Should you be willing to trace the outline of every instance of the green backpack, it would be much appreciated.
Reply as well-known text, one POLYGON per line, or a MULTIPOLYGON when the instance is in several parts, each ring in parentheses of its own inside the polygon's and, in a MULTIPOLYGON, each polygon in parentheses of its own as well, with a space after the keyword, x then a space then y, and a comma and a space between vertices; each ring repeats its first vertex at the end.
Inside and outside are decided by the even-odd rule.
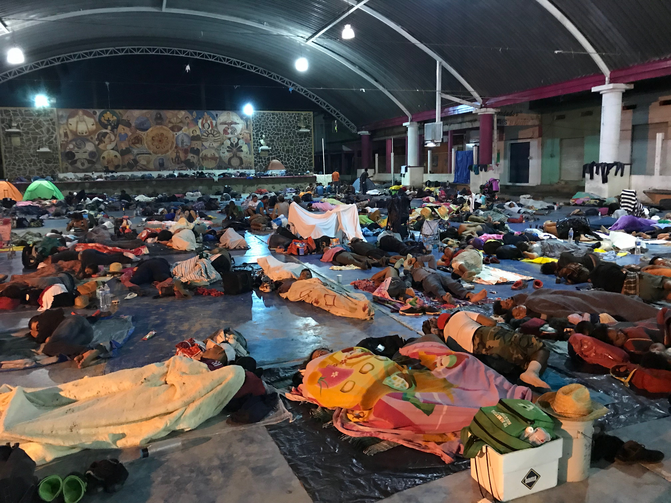
POLYGON ((482 407, 476 414, 470 425, 462 429, 461 440, 464 447, 464 458, 474 458, 485 444, 491 446, 500 454, 504 454, 523 449, 533 447, 527 440, 519 439, 523 432, 529 425, 535 428, 541 427, 554 438, 554 422, 552 418, 530 401, 519 399, 501 399, 496 406, 482 407))

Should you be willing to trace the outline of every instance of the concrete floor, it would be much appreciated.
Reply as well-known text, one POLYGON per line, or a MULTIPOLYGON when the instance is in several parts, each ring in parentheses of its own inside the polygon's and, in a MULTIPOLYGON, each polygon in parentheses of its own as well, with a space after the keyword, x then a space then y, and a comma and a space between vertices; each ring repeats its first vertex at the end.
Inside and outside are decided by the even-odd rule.
MULTIPOLYGON (((301 361, 315 348, 324 346, 339 350, 366 337, 398 334, 405 338, 416 336, 423 319, 390 314, 386 308, 376 308, 375 320, 365 322, 335 317, 314 307, 282 300, 275 294, 254 293, 234 297, 200 298, 189 300, 139 298, 122 302, 120 312, 134 316, 136 332, 117 358, 83 370, 76 369, 70 362, 37 369, 0 373, 0 383, 30 387, 53 386, 89 375, 96 375, 164 360, 174 354, 174 345, 185 338, 205 336, 222 327, 229 326, 238 330, 247 338, 250 350, 261 366, 269 367, 295 364, 301 361), (159 335, 149 341, 141 341, 141 336, 153 328, 159 335)), ((127 464, 131 476, 120 494, 87 496, 87 501, 123 501, 127 503, 160 502, 308 502, 313 501, 263 425, 234 429, 220 416, 209 421, 199 429, 181 436, 191 441, 178 450, 127 464)), ((568 484, 519 500, 526 503, 537 502, 671 502, 671 467, 669 461, 654 467, 612 465, 602 469, 595 468, 589 480, 581 483, 568 484)), ((402 491, 381 501, 434 503, 453 501, 478 501, 481 496, 468 470, 402 491)), ((631 438, 671 455, 671 419, 663 418, 641 424, 635 424, 613 432, 625 439, 631 438)), ((92 461, 114 454, 102 451, 85 451, 41 467, 39 475, 85 470, 92 461)), ((304 262, 324 278, 335 281, 337 273, 343 275, 343 288, 350 289, 349 281, 371 275, 365 271, 331 271, 327 265, 309 257, 304 262)), ((234 253, 236 263, 253 262, 268 253, 264 236, 247 235, 251 250, 234 253)), ((0 326, 4 330, 23 328, 34 311, 0 312, 0 326)), ((0 254, 0 273, 19 273, 21 266, 19 257, 10 261, 0 254)), ((538 276, 538 266, 508 262, 500 267, 538 276)), ((508 295, 510 286, 487 287, 491 296, 508 295)), ((45 229, 65 227, 65 221, 49 220, 45 229)), ((373 501, 343 494, 342 501, 373 501)), ((178 255, 167 259, 182 260, 190 255, 178 255)))

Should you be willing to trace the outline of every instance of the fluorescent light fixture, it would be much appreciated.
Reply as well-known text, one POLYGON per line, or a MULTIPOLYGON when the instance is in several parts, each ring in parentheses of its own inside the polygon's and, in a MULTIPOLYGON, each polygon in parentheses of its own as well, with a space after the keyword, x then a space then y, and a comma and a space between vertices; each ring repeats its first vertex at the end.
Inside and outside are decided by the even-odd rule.
POLYGON ((342 39, 347 40, 349 40, 355 38, 355 33, 353 29, 350 24, 346 24, 342 32, 342 39))
POLYGON ((38 108, 49 107, 49 99, 46 95, 42 94, 36 94, 34 98, 34 106, 38 108))
POLYGON ((307 58, 301 57, 295 61, 295 66, 296 70, 300 72, 304 72, 308 70, 308 66, 309 66, 307 58))
POLYGON ((250 103, 248 103, 244 105, 243 109, 243 113, 247 116, 252 116, 254 112, 254 108, 252 104, 250 103))
POLYGON ((436 147, 436 143, 432 141, 428 141, 425 143, 425 147, 430 148, 436 147))
POLYGON ((24 63, 25 59, 24 53, 20 48, 16 47, 11 47, 7 52, 7 62, 12 65, 16 65, 24 63))

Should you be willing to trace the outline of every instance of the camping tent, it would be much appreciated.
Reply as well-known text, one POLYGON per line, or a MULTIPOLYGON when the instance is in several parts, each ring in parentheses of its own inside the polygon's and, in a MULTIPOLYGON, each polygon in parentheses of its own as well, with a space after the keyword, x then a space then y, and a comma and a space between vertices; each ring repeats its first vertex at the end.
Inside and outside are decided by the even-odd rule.
POLYGON ((363 235, 360 226, 357 207, 353 204, 349 205, 339 205, 335 208, 325 213, 310 213, 294 202, 290 205, 288 217, 288 221, 295 234, 305 238, 311 237, 314 239, 324 236, 339 238, 344 234, 350 239, 357 237, 363 239, 363 235))
POLYGON ((36 180, 27 188, 23 197, 24 200, 45 199, 55 199, 62 200, 64 197, 60 190, 51 182, 47 180, 36 180))
POLYGON ((22 196, 20 192, 14 185, 7 181, 0 181, 0 199, 8 198, 18 202, 22 200, 22 196))
POLYGON ((358 178, 354 181, 353 186, 356 192, 366 193, 371 190, 374 190, 376 187, 374 182, 369 178, 366 179, 366 183, 365 190, 361 190, 360 187, 360 178, 358 178))

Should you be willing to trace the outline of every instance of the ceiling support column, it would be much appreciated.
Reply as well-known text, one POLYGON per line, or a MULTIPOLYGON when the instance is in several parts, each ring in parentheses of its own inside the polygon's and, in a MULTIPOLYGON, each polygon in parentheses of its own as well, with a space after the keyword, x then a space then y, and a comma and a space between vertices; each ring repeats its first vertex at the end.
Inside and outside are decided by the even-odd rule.
MULTIPOLYGON (((602 96, 602 101, 599 150, 599 163, 612 163, 621 161, 620 153, 621 124, 623 93, 627 90, 632 89, 634 85, 616 83, 593 87, 591 92, 599 92, 602 96)), ((601 176, 596 176, 592 180, 589 176, 585 178, 585 190, 607 198, 617 196, 623 188, 629 188, 629 176, 621 177, 610 176, 608 183, 602 183, 601 176)))
POLYGON ((493 152, 494 117, 497 110, 489 108, 483 108, 476 112, 479 116, 479 130, 480 134, 479 145, 479 155, 478 164, 492 164, 493 152))
POLYGON ((407 129, 406 154, 406 163, 408 167, 414 167, 419 166, 419 130, 417 122, 408 122, 403 124, 407 129))
POLYGON ((386 173, 391 173, 392 166, 393 148, 393 138, 387 138, 386 140, 385 165, 386 163, 385 170, 386 173))
POLYGON ((371 139, 369 131, 360 131, 359 133, 361 140, 361 164, 360 168, 366 170, 372 167, 372 156, 371 139))

